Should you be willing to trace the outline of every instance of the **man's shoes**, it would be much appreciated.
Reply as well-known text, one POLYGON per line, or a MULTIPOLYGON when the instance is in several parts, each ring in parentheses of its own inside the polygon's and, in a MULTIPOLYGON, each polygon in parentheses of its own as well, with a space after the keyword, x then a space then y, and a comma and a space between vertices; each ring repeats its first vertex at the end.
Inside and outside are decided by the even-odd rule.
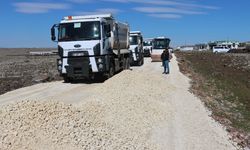
POLYGON ((164 72, 161 74, 169 74, 169 72, 164 72))

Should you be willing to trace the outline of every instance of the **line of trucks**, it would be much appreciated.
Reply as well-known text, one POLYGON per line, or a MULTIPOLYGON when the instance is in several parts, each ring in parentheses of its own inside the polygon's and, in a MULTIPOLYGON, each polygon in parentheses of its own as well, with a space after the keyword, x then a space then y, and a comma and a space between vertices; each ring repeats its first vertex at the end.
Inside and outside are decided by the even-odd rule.
POLYGON ((163 50, 169 47, 170 40, 169 38, 161 37, 143 40, 142 32, 138 31, 130 31, 130 28, 128 24, 119 22, 110 14, 101 14, 99 15, 75 16, 68 16, 63 18, 60 23, 52 26, 51 31, 51 37, 52 41, 56 41, 58 44, 58 52, 59 58, 57 61, 57 67, 60 74, 64 79, 65 82, 70 82, 76 79, 93 79, 99 76, 110 78, 117 72, 122 70, 129 69, 131 65, 140 66, 144 65, 144 56, 151 56, 152 61, 161 61, 160 56, 163 50))

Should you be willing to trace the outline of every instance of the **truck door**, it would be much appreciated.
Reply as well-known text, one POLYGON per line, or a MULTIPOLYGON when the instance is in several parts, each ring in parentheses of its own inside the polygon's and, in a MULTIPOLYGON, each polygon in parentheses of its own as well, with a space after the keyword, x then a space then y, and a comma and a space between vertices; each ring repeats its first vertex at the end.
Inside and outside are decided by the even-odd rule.
POLYGON ((102 35, 103 39, 103 50, 106 51, 107 53, 104 54, 110 53, 108 52, 107 51, 110 49, 110 44, 109 40, 111 32, 110 34, 110 25, 106 24, 108 23, 103 23, 102 29, 103 33, 102 32, 103 37, 102 35))

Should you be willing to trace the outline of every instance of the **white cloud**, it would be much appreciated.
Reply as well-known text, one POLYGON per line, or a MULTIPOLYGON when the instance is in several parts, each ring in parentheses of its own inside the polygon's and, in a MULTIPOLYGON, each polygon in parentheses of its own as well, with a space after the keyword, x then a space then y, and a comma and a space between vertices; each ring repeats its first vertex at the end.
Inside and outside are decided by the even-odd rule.
POLYGON ((165 7, 137 7, 133 9, 139 12, 148 13, 170 13, 183 14, 187 14, 191 15, 196 14, 206 14, 203 12, 198 11, 186 10, 177 8, 165 7))
POLYGON ((183 17, 181 15, 173 14, 148 14, 148 16, 158 18, 171 19, 178 19, 183 17))
POLYGON ((167 0, 101 0, 104 1, 112 2, 125 3, 139 3, 143 4, 158 5, 172 6, 177 7, 178 5, 178 7, 182 6, 180 7, 192 8, 196 8, 213 9, 218 9, 218 7, 205 5, 200 5, 195 3, 195 2, 187 0, 185 1, 180 2, 167 0))
POLYGON ((207 14, 206 10, 207 11, 209 10, 220 9, 217 7, 206 5, 199 4, 202 2, 196 1, 185 0, 179 1, 181 0, 100 0, 103 1, 109 2, 126 3, 134 3, 138 5, 140 5, 132 9, 138 12, 144 13, 148 16, 160 18, 180 18, 185 15, 198 15, 207 14))
POLYGON ((70 5, 61 3, 43 3, 27 2, 21 2, 19 3, 14 3, 15 8, 16 6, 16 11, 22 13, 31 13, 29 14, 38 13, 46 13, 50 11, 51 10, 60 10, 69 9, 70 7, 70 5))
POLYGON ((90 0, 68 0, 69 2, 78 3, 84 3, 93 2, 90 0))
POLYGON ((120 11, 122 10, 111 8, 104 8, 102 9, 96 9, 95 11, 91 12, 78 12, 75 14, 80 15, 90 15, 101 14, 105 14, 109 13, 113 14, 117 14, 123 11, 120 11))
POLYGON ((185 2, 186 1, 180 2, 165 0, 157 0, 153 1, 151 0, 147 0, 143 2, 142 1, 138 0, 136 1, 140 1, 142 3, 150 4, 155 5, 161 5, 172 6, 177 7, 192 8, 197 8, 212 9, 218 9, 218 7, 211 6, 205 5, 201 5, 193 3, 189 1, 185 2))
POLYGON ((97 9, 98 12, 109 13, 117 14, 118 13, 123 12, 119 9, 109 8, 104 8, 102 9, 97 9))
POLYGON ((127 3, 131 1, 129 0, 102 0, 100 1, 112 2, 123 3, 127 3))

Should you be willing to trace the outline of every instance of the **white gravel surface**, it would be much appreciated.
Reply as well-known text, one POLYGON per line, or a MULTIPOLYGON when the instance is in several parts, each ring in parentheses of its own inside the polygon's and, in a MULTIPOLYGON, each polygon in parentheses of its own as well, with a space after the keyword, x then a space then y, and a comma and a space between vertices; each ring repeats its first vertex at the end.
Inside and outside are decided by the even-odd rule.
POLYGON ((189 92, 189 79, 180 73, 178 67, 175 57, 170 63, 171 67, 171 75, 161 74, 162 70, 161 63, 151 63, 148 58, 143 67, 136 67, 131 71, 124 71, 103 83, 89 84, 67 84, 59 82, 40 84, 10 92, 0 96, 0 150, 10 149, 12 150, 21 149, 59 149, 139 149, 150 149, 154 150, 158 149, 181 150, 232 150, 236 149, 228 139, 226 131, 209 117, 209 113, 205 108, 199 99, 189 92))

